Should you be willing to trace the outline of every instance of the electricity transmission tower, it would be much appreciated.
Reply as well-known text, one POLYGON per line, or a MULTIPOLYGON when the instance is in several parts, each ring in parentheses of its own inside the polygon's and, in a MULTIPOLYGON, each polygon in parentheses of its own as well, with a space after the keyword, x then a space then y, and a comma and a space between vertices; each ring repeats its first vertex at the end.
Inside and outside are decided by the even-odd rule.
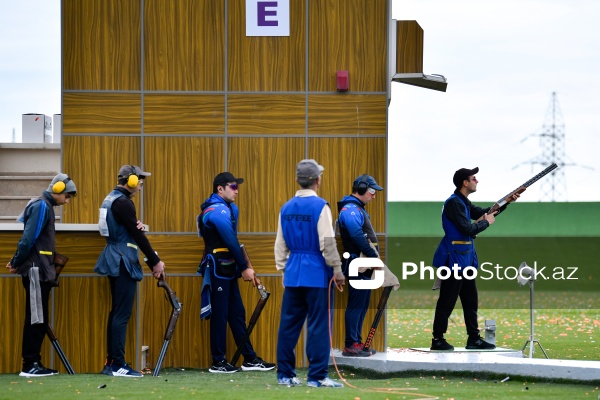
POLYGON ((550 173, 551 174, 541 181, 540 192, 540 201, 566 201, 566 195, 565 166, 575 165, 565 163, 565 127, 563 117, 559 107, 556 92, 553 92, 549 106, 547 110, 543 126, 540 133, 532 134, 521 141, 527 140, 530 136, 538 136, 540 139, 540 145, 542 154, 524 163, 532 166, 539 165, 545 168, 555 162, 559 167, 550 173))

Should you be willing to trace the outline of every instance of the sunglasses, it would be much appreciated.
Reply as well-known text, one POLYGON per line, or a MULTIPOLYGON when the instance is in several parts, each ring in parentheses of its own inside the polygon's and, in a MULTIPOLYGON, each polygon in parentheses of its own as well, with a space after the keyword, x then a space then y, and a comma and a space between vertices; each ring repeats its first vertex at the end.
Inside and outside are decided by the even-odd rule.
POLYGON ((236 183, 231 183, 233 184, 229 184, 225 185, 228 186, 234 191, 238 190, 238 184, 236 183))

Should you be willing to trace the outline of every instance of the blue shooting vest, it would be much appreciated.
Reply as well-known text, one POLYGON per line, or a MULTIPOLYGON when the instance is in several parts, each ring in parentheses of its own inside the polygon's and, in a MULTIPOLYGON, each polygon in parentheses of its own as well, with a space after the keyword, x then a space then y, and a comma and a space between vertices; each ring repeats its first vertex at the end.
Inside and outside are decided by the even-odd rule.
POLYGON ((316 196, 294 197, 281 208, 281 224, 283 236, 290 253, 286 266, 284 276, 284 287, 306 287, 327 288, 329 281, 333 275, 333 270, 326 263, 321 251, 317 226, 320 215, 327 202, 323 199, 316 196))
MULTIPOLYGON (((470 266, 478 268, 478 260, 474 245, 474 238, 460 232, 457 228, 447 217, 442 210, 442 225, 445 235, 440 242, 434 254, 433 263, 434 267, 446 266, 451 268, 456 264, 461 267, 461 270, 466 267, 470 266)), ((471 220, 469 209, 459 196, 452 194, 444 204, 444 208, 448 201, 454 198, 458 198, 464 206, 466 215, 470 223, 471 220)))
POLYGON ((121 197, 128 199, 124 194, 114 189, 103 201, 101 208, 106 209, 106 220, 108 227, 109 236, 106 238, 107 244, 100 255, 93 271, 101 275, 119 276, 120 262, 123 261, 125 267, 132 279, 139 281, 143 280, 143 274, 141 266, 139 262, 138 247, 133 239, 124 226, 116 221, 111 209, 113 202, 117 199, 121 197))

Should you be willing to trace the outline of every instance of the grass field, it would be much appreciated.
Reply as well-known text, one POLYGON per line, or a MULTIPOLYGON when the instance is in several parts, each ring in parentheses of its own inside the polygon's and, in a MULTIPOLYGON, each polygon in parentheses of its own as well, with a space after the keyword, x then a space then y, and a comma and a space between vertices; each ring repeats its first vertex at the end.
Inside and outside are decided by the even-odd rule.
MULTIPOLYGON (((277 386, 275 372, 241 372, 233 374, 212 374, 205 371, 168 369, 163 371, 160 377, 145 376, 139 379, 107 377, 102 375, 63 375, 34 379, 23 378, 13 375, 0 375, 0 399, 42 399, 46 400, 61 399, 209 399, 308 399, 418 399, 544 399, 548 400, 581 399, 597 399, 600 391, 597 385, 585 384, 564 384, 526 380, 512 380, 501 382, 502 376, 480 375, 448 376, 437 374, 419 374, 384 376, 371 375, 355 370, 345 370, 341 373, 350 385, 339 389, 306 387, 306 370, 300 370, 298 375, 304 384, 298 387, 277 386)), ((337 378, 332 369, 329 376, 337 378)))
MULTIPOLYGON (((590 297, 597 299, 599 295, 586 292, 574 292, 567 294, 560 292, 552 293, 548 292, 539 298, 539 304, 551 304, 553 308, 538 308, 534 314, 534 325, 535 337, 543 346, 551 359, 572 359, 600 361, 600 309, 587 307, 590 297)), ((407 291, 401 289, 390 295, 387 312, 388 320, 387 328, 388 346, 392 348, 427 347, 431 346, 431 331, 437 292, 407 291)), ((479 325, 481 330, 485 319, 496 319, 496 337, 498 346, 521 350, 530 334, 529 290, 525 287, 522 292, 485 291, 484 296, 480 296, 480 306, 487 307, 479 309, 479 325), (495 308, 486 308, 491 304, 495 308), (528 308, 521 308, 524 304, 528 308)), ((466 341, 463 315, 459 300, 450 320, 448 332, 445 336, 449 342, 456 346, 464 346, 466 341)), ((538 347, 535 353, 535 358, 544 357, 538 347)))

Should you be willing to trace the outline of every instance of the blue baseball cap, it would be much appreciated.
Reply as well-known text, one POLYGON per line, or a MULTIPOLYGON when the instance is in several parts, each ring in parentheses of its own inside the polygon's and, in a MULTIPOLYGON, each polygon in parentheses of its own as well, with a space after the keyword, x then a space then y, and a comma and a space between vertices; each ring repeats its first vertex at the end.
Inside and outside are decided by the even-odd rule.
POLYGON ((376 181, 372 176, 368 175, 367 175, 365 179, 365 175, 361 175, 355 179, 353 183, 353 187, 357 188, 360 184, 364 182, 367 186, 367 188, 372 188, 378 191, 380 191, 385 190, 380 186, 378 185, 376 181))

